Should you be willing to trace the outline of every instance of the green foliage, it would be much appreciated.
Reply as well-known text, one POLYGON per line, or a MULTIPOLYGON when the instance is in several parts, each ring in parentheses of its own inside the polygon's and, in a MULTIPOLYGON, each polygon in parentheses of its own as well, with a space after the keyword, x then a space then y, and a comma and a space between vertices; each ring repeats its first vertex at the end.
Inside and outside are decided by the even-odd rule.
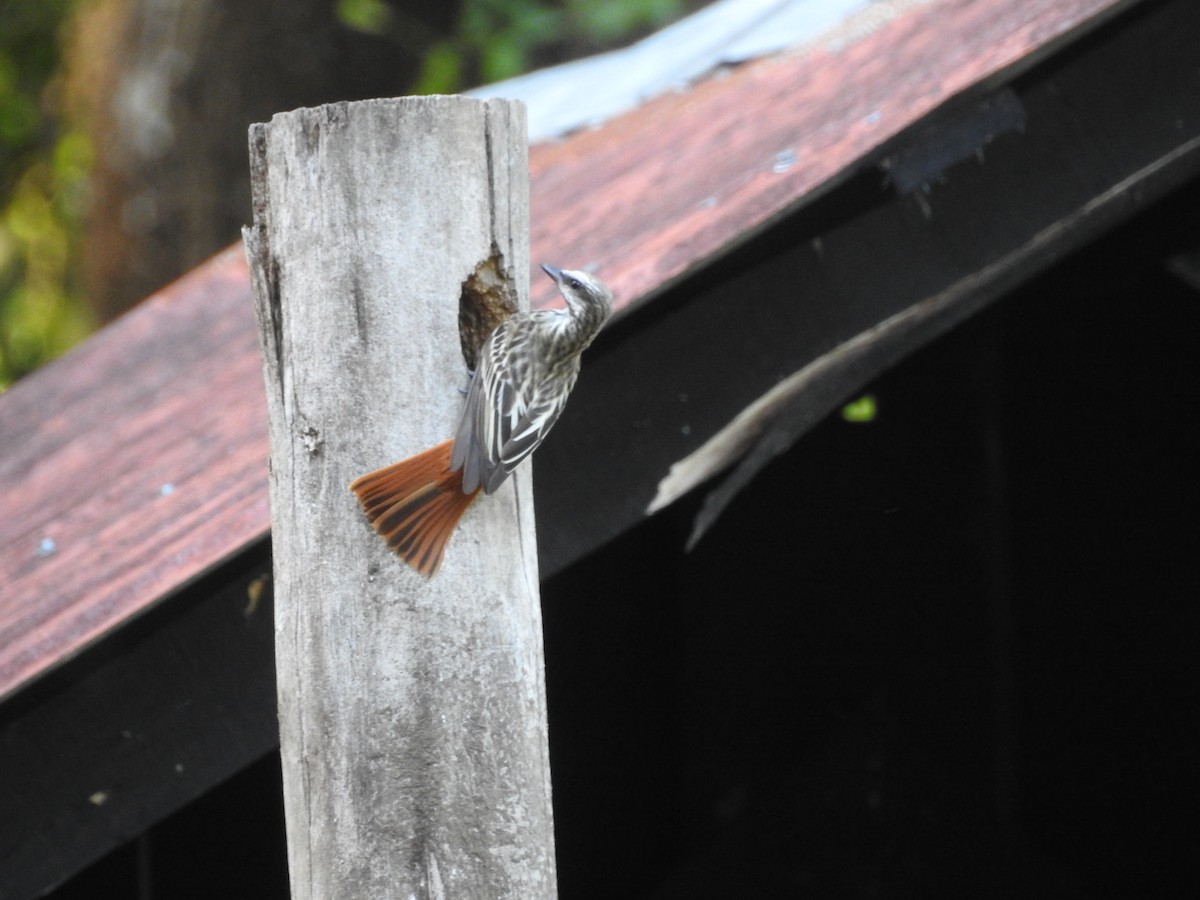
POLYGON ((579 29, 597 44, 606 45, 624 41, 632 34, 659 27, 679 17, 683 11, 682 4, 673 0, 640 0, 640 2, 575 2, 570 5, 579 18, 579 29))
POLYGON ((420 78, 414 89, 414 93, 452 93, 475 85, 508 79, 537 67, 615 47, 652 31, 681 16, 687 8, 683 0, 560 0, 551 3, 540 0, 465 0, 456 33, 435 42, 426 53, 420 78))
POLYGON ((90 330, 90 319, 78 295, 76 271, 78 224, 91 162, 90 146, 84 135, 59 128, 55 107, 55 76, 59 58, 59 30, 73 3, 69 0, 41 0, 37 2, 0 2, 0 389, 75 343, 90 330))
MULTIPOLYGON (((60 79, 61 33, 78 0, 0 0, 0 390, 81 339, 93 325, 80 293, 78 265, 79 226, 86 198, 92 151, 85 133, 69 129, 63 117, 60 79)), ((425 55, 415 93, 452 93, 477 84, 505 79, 535 68, 628 43, 702 4, 696 0, 463 0, 454 34, 434 35, 409 15, 399 0, 336 0, 335 12, 346 27, 387 38, 425 55)))
POLYGON ((347 27, 370 34, 384 34, 393 21, 392 10, 384 0, 337 0, 336 13, 339 21, 347 27))
POLYGON ((878 405, 876 397, 871 394, 866 394, 847 404, 841 409, 841 416, 845 421, 853 423, 869 423, 875 420, 878 413, 878 405))

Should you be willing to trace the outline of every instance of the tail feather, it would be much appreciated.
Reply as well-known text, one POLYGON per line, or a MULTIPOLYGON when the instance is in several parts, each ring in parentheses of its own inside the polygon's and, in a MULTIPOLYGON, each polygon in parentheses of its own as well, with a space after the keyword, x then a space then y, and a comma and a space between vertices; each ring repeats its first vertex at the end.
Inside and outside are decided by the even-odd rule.
POLYGON ((453 440, 448 440, 417 455, 358 478, 350 485, 372 526, 393 551, 426 577, 432 577, 439 569, 447 543, 459 520, 480 491, 463 493, 461 471, 449 472, 453 440))

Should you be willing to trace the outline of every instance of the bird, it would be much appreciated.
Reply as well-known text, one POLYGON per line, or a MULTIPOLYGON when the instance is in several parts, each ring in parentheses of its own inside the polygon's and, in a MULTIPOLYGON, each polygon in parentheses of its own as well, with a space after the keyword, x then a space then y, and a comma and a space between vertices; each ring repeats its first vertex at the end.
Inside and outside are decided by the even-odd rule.
POLYGON ((498 325, 483 342, 454 437, 409 458, 357 478, 350 486, 369 522, 390 549, 426 578, 432 578, 441 566, 447 544, 460 519, 480 493, 493 494, 516 467, 542 444, 563 410, 580 371, 580 357, 611 316, 613 295, 601 280, 585 272, 541 266, 556 283, 566 307, 514 313, 498 325))

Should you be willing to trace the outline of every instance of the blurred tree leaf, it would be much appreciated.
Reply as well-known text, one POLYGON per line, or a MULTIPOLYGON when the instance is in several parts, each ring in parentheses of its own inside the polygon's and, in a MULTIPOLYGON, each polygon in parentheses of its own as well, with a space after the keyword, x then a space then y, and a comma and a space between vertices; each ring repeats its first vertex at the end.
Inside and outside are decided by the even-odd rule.
POLYGON ((338 0, 336 10, 339 21, 347 27, 370 34, 381 35, 386 33, 393 20, 392 10, 384 0, 338 0))
POLYGON ((482 84, 514 77, 532 69, 624 45, 705 4, 699 0, 493 0, 465 0, 456 31, 433 45, 426 56, 426 67, 416 87, 416 93, 450 93, 482 84))
POLYGON ((444 94, 453 92, 462 79, 461 65, 462 61, 462 54, 451 41, 442 41, 432 46, 426 53, 423 60, 421 72, 414 87, 414 94, 444 94))
POLYGON ((617 2, 613 0, 606 2, 586 2, 575 0, 570 5, 572 14, 579 22, 578 29, 592 40, 604 44, 622 40, 627 36, 650 27, 658 27, 679 16, 682 11, 682 4, 671 0, 641 0, 637 2, 617 2))
POLYGON ((874 421, 878 413, 878 403, 876 397, 871 394, 866 394, 843 406, 841 413, 843 420, 853 423, 869 423, 874 421))
POLYGON ((91 162, 91 147, 85 135, 64 129, 56 112, 56 75, 60 54, 60 30, 73 5, 72 0, 43 0, 39 2, 0 2, 0 389, 71 346, 90 331, 91 321, 78 295, 77 249, 80 220, 91 162))

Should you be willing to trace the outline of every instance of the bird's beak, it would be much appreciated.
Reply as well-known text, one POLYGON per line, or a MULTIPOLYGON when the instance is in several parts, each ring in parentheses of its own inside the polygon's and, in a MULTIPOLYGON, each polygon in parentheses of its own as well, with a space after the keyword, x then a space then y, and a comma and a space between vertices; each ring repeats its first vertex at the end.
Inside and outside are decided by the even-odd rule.
POLYGON ((563 276, 562 270, 556 267, 546 264, 542 264, 541 267, 556 283, 561 283, 563 276))

